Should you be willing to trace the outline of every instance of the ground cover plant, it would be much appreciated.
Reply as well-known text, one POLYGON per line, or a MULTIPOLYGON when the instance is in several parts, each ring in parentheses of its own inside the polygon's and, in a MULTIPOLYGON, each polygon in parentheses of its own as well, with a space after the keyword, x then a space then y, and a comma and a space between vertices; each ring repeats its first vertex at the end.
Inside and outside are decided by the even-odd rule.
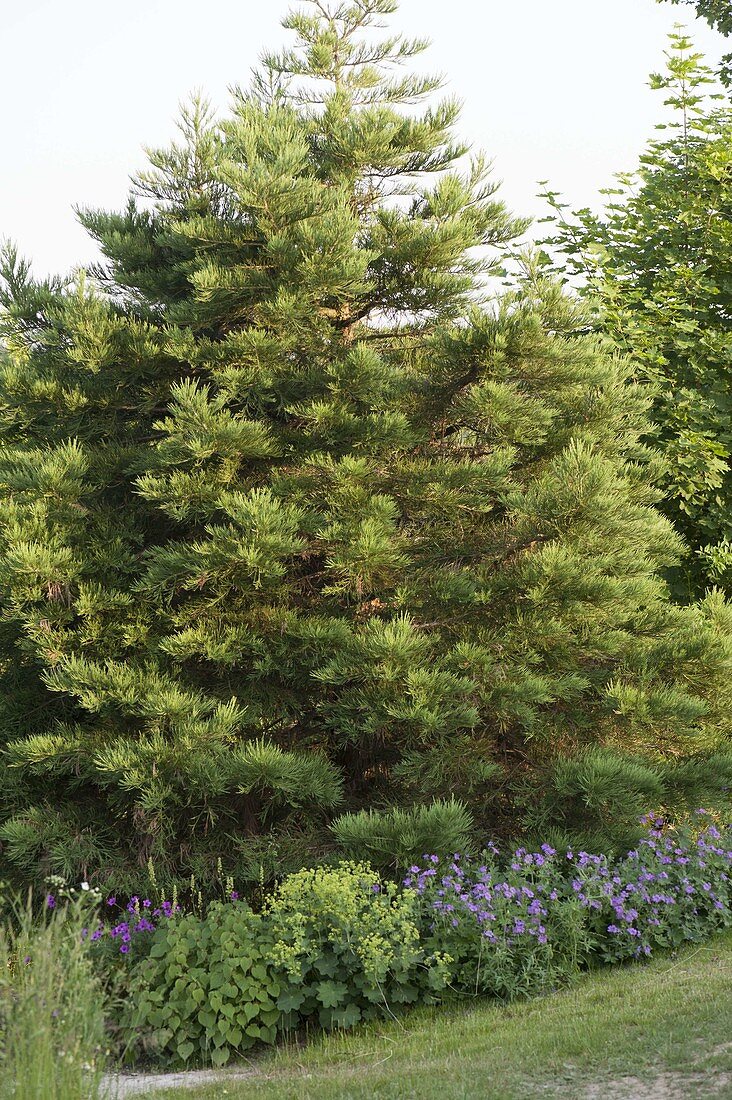
POLYGON ((395 0, 359 0, 330 7, 316 2, 286 18, 293 46, 264 58, 252 85, 236 91, 229 116, 215 120, 199 101, 183 115, 181 141, 152 154, 123 213, 79 212, 105 259, 82 278, 36 282, 11 248, 2 267, 0 397, 0 856, 6 874, 23 883, 53 871, 131 892, 151 857, 162 882, 214 881, 218 857, 241 880, 278 876, 343 846, 354 859, 399 854, 450 853, 456 834, 526 836, 603 850, 635 843, 638 816, 654 804, 678 809, 729 797, 730 611, 717 592, 695 607, 674 607, 661 574, 683 553, 678 535, 656 510, 658 462, 647 446, 646 396, 606 341, 586 332, 582 310, 528 262, 514 291, 492 302, 483 283, 522 228, 497 199, 484 162, 456 138, 457 104, 430 98, 440 82, 400 68, 425 44, 373 33, 395 0))

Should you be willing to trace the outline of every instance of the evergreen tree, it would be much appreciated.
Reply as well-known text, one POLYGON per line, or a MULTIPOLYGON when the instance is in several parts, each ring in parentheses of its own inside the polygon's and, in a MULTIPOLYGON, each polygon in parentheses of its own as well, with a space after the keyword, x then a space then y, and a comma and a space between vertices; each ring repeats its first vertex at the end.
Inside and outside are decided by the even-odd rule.
POLYGON ((567 256, 572 273, 582 275, 587 293, 598 301, 600 325, 621 349, 634 357, 639 375, 654 391, 652 438, 664 454, 667 466, 665 512, 683 534, 690 551, 673 581, 680 598, 701 595, 711 585, 732 586, 732 163, 732 109, 714 89, 714 77, 684 34, 673 34, 666 73, 652 76, 652 85, 666 94, 665 103, 672 111, 670 121, 660 127, 660 137, 650 143, 636 174, 620 176, 602 215, 580 210, 574 218, 567 217, 555 195, 550 197, 559 216, 559 232, 555 241, 567 256))
POLYGON ((251 873, 267 858, 280 868, 324 850, 328 822, 346 848, 406 850, 405 835, 443 847, 464 836, 472 818, 478 835, 554 828, 557 834, 625 840, 643 809, 717 795, 732 775, 727 739, 729 612, 717 594, 695 609, 675 608, 657 571, 679 557, 680 540, 654 508, 655 459, 644 445, 645 395, 604 340, 581 333, 585 320, 530 264, 518 290, 491 304, 484 285, 502 249, 522 228, 495 198, 485 163, 452 137, 459 107, 449 100, 412 112, 440 83, 400 69, 425 43, 370 34, 396 0, 317 1, 286 19, 296 47, 265 57, 250 89, 235 91, 231 115, 217 122, 200 101, 183 113, 180 142, 152 154, 124 213, 80 212, 106 260, 84 278, 37 283, 11 250, 4 263, 3 327, 7 356, 0 366, 0 566, 3 678, 0 836, 5 867, 24 877, 48 869, 133 883, 148 859, 160 875, 213 875, 219 855, 235 873, 251 873))

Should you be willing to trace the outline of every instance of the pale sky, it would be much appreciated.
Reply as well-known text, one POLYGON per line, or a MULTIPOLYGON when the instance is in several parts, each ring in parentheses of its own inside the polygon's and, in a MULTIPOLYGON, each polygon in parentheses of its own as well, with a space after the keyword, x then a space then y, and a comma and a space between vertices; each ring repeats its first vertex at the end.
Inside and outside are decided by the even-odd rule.
MULTIPOLYGON (((0 237, 15 240, 37 275, 65 271, 96 258, 96 249, 75 221, 72 205, 119 209, 126 199, 129 175, 145 165, 142 145, 164 145, 173 135, 178 103, 200 87, 220 109, 226 108, 228 85, 247 82, 260 50, 279 46, 289 37, 278 25, 288 0, 0 0, 0 37, 3 59, 0 69, 0 237)), ((431 37, 433 45, 418 67, 446 74, 449 89, 465 102, 460 134, 494 159, 496 177, 504 181, 500 195, 516 214, 538 216, 546 211, 536 197, 537 180, 546 178, 576 206, 596 203, 598 189, 611 183, 614 172, 632 168, 661 112, 662 96, 647 87, 648 72, 662 68, 667 34, 682 17, 712 64, 723 54, 725 43, 705 25, 691 21, 692 9, 646 0, 404 0, 391 24, 400 31, 431 37)))

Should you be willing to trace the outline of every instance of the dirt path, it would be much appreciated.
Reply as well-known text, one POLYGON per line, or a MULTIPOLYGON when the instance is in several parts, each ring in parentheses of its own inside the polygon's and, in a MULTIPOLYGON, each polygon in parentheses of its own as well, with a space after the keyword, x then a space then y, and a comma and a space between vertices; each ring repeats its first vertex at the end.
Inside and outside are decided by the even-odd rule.
POLYGON ((583 1100, 606 1100, 610 1097, 614 1100, 693 1100, 708 1098, 729 1098, 732 1094, 732 1078, 727 1073, 693 1074, 684 1074, 665 1072, 651 1078, 626 1076, 591 1085, 583 1095, 583 1100))
POLYGON ((110 1074, 104 1080, 105 1097, 109 1100, 125 1100, 129 1097, 146 1096, 163 1089, 178 1088, 182 1089, 216 1083, 238 1082, 256 1075, 256 1071, 245 1069, 233 1069, 228 1071, 200 1070, 164 1073, 110 1074))

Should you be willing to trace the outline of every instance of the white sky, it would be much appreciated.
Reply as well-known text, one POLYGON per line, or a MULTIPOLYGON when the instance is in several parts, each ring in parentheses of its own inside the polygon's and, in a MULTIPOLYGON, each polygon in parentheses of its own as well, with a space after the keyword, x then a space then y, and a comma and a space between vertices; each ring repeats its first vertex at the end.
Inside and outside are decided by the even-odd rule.
MULTIPOLYGON (((246 82, 261 49, 281 46, 288 36, 278 25, 288 0, 0 0, 0 37, 3 59, 0 69, 0 236, 14 239, 39 276, 91 261, 97 251, 73 218, 73 204, 119 209, 126 198, 129 175, 145 164, 141 146, 166 144, 173 134, 178 102, 198 87, 220 108, 227 106, 227 85, 246 82)), ((576 206, 594 203, 598 188, 611 184, 613 172, 632 168, 660 113, 662 96, 647 89, 648 72, 662 68, 666 35, 682 17, 711 63, 723 53, 725 43, 705 25, 690 20, 693 9, 647 0, 403 0, 392 26, 408 33, 429 36, 434 43, 418 67, 446 74, 449 89, 465 101, 461 134, 494 158, 496 176, 504 181, 501 196, 516 214, 542 215, 544 207, 535 197, 537 180, 546 178, 576 206)))

